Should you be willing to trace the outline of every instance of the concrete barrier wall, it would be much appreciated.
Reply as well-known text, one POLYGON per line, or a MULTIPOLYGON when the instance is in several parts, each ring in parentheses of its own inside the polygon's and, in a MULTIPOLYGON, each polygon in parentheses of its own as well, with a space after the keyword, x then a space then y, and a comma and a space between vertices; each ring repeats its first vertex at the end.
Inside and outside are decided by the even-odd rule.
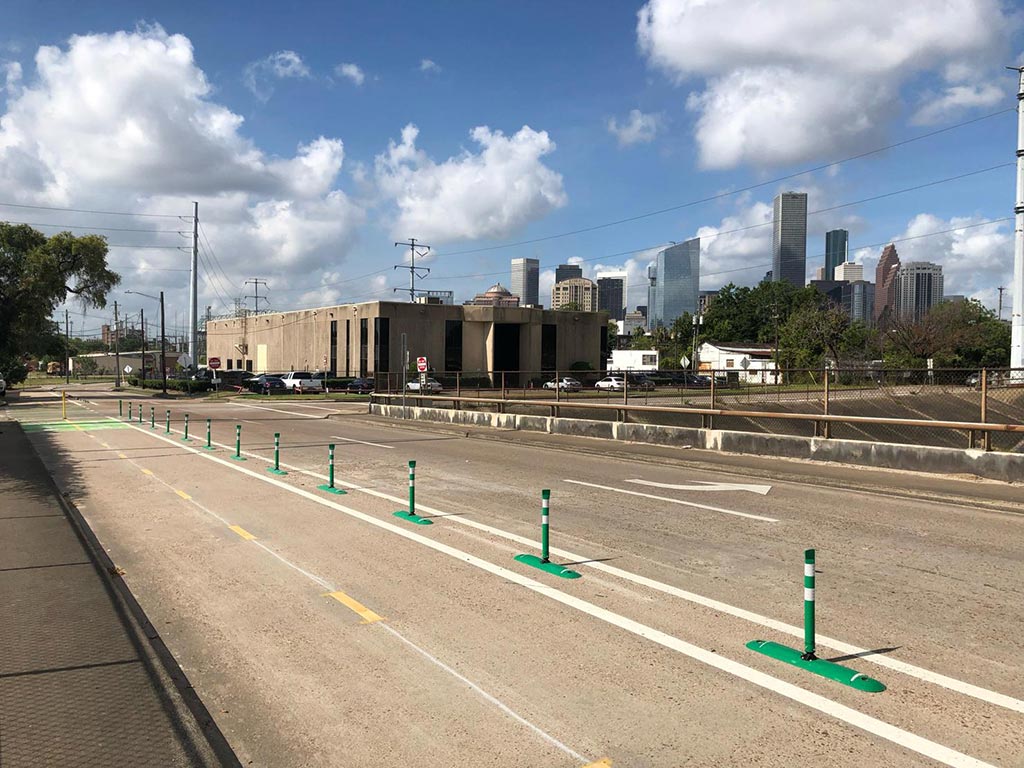
MULTIPOLYGON (((859 441, 800 437, 731 431, 673 427, 642 424, 431 408, 407 407, 407 417, 414 420, 530 431, 720 451, 730 453, 770 456, 944 474, 972 474, 984 478, 1009 482, 1024 482, 1024 454, 859 441)), ((403 407, 371 403, 369 409, 372 414, 402 418, 403 407)))

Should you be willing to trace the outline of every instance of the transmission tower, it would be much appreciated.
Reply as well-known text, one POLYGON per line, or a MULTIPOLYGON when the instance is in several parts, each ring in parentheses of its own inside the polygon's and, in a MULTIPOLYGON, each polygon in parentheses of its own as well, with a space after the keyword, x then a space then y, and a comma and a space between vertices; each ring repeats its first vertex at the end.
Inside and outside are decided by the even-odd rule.
MULTIPOLYGON (((415 238, 410 238, 409 242, 395 242, 395 247, 402 246, 409 247, 410 251, 410 265, 395 265, 393 269, 408 269, 410 273, 410 286, 408 290, 410 297, 410 302, 415 302, 416 293, 415 282, 417 277, 423 279, 430 272, 430 268, 416 267, 415 262, 418 255, 421 258, 425 257, 431 248, 429 245, 418 243, 415 238)), ((394 288, 395 292, 403 291, 407 289, 394 288)))

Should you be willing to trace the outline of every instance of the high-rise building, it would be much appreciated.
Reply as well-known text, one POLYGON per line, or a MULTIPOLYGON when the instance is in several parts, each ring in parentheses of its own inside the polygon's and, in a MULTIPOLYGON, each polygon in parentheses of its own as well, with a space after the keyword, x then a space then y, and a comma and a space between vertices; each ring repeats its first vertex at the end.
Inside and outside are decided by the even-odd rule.
POLYGON ((557 266, 555 274, 555 283, 575 278, 583 278, 583 271, 581 266, 574 264, 562 264, 557 266))
POLYGON ((851 262, 846 262, 835 266, 833 280, 850 282, 859 281, 863 281, 864 277, 862 264, 851 262))
POLYGON ((649 278, 648 327, 668 326, 685 313, 696 314, 699 303, 700 259, 700 238, 695 238, 664 249, 657 254, 656 263, 649 270, 649 278))
MULTIPOLYGON (((820 266, 815 269, 814 277, 813 279, 817 281, 822 281, 826 280, 825 274, 826 270, 825 266, 820 266)), ((831 276, 826 279, 831 280, 832 278, 831 276)))
POLYGON ((869 327, 873 324, 874 317, 875 285, 867 281, 861 280, 853 280, 843 287, 843 306, 852 322, 860 322, 869 327))
POLYGON ((943 300, 944 279, 941 265, 929 262, 916 261, 903 263, 898 270, 896 281, 896 314, 899 319, 916 322, 920 320, 937 304, 943 300))
POLYGON ((529 305, 534 306, 539 304, 539 260, 532 258, 513 258, 511 262, 511 292, 515 295, 519 296, 521 305, 529 305))
POLYGON ((598 291, 597 285, 589 279, 581 278, 571 278, 566 280, 555 283, 552 288, 552 308, 556 310, 568 304, 575 303, 581 311, 590 312, 597 311, 598 307, 597 295, 598 291))
POLYGON ((626 283, 625 278, 618 276, 601 276, 597 278, 598 294, 598 311, 608 311, 610 319, 623 320, 625 313, 624 299, 626 283))
POLYGON ((719 291, 717 290, 701 290, 698 295, 698 314, 703 314, 708 311, 708 309, 718 295, 719 291))
POLYGON ((775 196, 773 208, 773 257, 772 280, 777 281, 785 281, 797 287, 803 287, 806 282, 806 247, 807 193, 785 192, 775 196))
POLYGON ((841 279, 834 274, 835 268, 844 263, 848 262, 848 231, 844 229, 838 229, 825 232, 825 251, 824 280, 841 279))
POLYGON ((876 326, 883 327, 896 316, 896 281, 900 266, 900 260, 894 244, 890 243, 883 250, 876 268, 874 317, 876 326))

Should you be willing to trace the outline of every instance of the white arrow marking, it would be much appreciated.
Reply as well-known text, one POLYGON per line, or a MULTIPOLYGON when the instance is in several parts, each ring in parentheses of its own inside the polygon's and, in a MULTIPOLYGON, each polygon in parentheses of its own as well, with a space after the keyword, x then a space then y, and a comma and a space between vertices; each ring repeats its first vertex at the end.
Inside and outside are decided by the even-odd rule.
POLYGON ((702 484, 700 485, 671 484, 648 481, 641 479, 629 479, 627 482, 648 486, 668 489, 702 491, 747 491, 766 496, 773 486, 767 485, 725 483, 705 481, 694 481, 702 484))

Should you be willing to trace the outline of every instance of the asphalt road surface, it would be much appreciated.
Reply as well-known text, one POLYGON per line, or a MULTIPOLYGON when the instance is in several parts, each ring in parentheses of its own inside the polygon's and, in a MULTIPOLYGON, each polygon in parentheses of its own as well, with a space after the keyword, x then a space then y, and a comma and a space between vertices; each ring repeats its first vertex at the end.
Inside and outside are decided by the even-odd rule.
POLYGON ((278 399, 188 403, 121 395, 144 408, 144 421, 119 419, 117 394, 81 387, 61 424, 59 398, 51 392, 25 392, 7 411, 22 422, 61 487, 81 510, 245 764, 268 766, 399 766, 403 765, 672 767, 686 765, 831 766, 1024 765, 1024 557, 1024 492, 1009 485, 606 443, 593 440, 478 432, 376 419, 359 404, 278 399), (757 638, 802 647, 804 548, 817 549, 817 652, 885 683, 887 691, 867 694, 751 651, 744 644, 757 638), (582 575, 566 580, 512 559, 518 553, 539 553, 541 489, 551 489, 551 558, 582 575), (392 514, 408 507, 408 460, 416 460, 417 512, 433 524, 417 526, 392 514), (336 494, 325 493, 329 444, 336 444, 336 494), (272 474, 274 432, 280 434, 282 475, 272 474), (212 420, 214 451, 204 450, 207 417, 212 420), (233 459, 236 425, 241 425, 241 461, 233 459), (192 441, 181 439, 187 410, 192 441))

